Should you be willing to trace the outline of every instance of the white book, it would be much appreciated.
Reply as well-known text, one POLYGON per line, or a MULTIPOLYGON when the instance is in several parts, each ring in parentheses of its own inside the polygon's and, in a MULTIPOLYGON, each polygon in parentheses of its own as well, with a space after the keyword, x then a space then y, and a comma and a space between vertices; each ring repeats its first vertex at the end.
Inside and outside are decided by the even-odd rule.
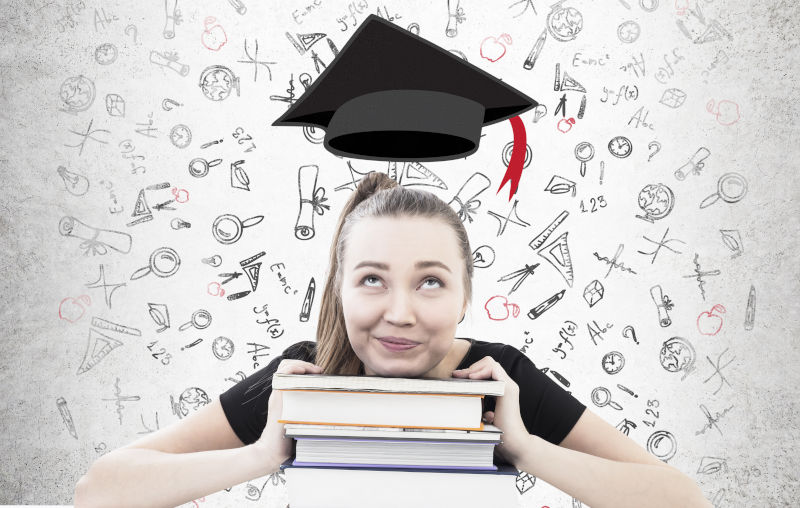
POLYGON ((469 431, 446 429, 406 428, 402 427, 380 427, 321 425, 303 424, 284 424, 286 437, 328 437, 376 439, 430 440, 474 441, 499 443, 502 435, 502 430, 496 426, 484 423, 483 430, 469 431))
POLYGON ((399 427, 474 430, 483 430, 482 411, 482 395, 460 395, 405 393, 298 390, 284 390, 282 394, 282 413, 278 423, 369 426, 374 427, 399 427))
POLYGON ((285 435, 296 440, 296 465, 342 464, 368 466, 404 466, 442 468, 470 468, 495 469, 493 462, 494 446, 501 442, 502 430, 492 424, 485 424, 485 431, 447 430, 340 426, 285 424, 285 435))
POLYGON ((370 391, 382 392, 431 393, 502 396, 504 392, 504 381, 457 378, 414 378, 367 376, 326 375, 322 374, 293 374, 275 373, 272 380, 272 388, 282 390, 296 390, 300 389, 311 390, 370 391))
POLYGON ((341 464, 369 466, 405 466, 439 468, 473 468, 494 469, 493 456, 495 444, 482 442, 381 440, 369 439, 347 439, 316 437, 305 438, 296 438, 296 465, 341 464))
POLYGON ((289 458, 281 467, 286 477, 290 508, 398 508, 421 507, 452 508, 516 508, 521 506, 520 495, 516 487, 517 469, 510 465, 498 465, 498 471, 481 471, 388 469, 374 469, 339 467, 308 467, 290 465, 293 459, 289 458))

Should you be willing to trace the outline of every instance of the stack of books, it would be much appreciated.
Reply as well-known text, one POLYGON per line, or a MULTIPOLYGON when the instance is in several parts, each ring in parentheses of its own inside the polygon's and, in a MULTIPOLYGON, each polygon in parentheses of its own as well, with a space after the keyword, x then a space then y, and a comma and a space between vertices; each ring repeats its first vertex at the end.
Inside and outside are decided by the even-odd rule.
POLYGON ((494 460, 494 447, 500 442, 502 430, 482 421, 484 396, 503 396, 504 382, 495 380, 410 378, 277 373, 273 377, 272 390, 282 390, 283 408, 279 422, 285 424, 285 436, 295 439, 295 454, 280 466, 286 475, 290 508, 335 508, 435 506, 439 508, 504 507, 518 506, 519 498, 515 485, 518 471, 513 465, 494 460))

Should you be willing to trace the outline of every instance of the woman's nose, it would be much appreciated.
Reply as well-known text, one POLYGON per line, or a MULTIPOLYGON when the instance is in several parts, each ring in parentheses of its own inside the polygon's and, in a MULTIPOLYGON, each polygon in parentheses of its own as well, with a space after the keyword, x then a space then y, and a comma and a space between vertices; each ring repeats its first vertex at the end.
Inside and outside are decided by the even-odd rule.
POLYGON ((385 311, 384 314, 386 321, 398 324, 414 323, 414 311, 411 297, 404 293, 396 293, 388 300, 388 306, 385 311))

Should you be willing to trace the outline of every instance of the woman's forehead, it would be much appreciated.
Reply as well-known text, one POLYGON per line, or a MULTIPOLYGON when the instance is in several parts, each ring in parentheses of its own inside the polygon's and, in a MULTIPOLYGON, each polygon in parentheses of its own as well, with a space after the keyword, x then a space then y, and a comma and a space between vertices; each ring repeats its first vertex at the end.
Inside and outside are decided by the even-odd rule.
POLYGON ((360 221, 352 231, 346 247, 345 260, 346 268, 353 269, 364 262, 374 262, 384 265, 382 269, 430 268, 432 263, 438 262, 447 266, 451 272, 455 273, 457 264, 461 262, 460 249, 456 236, 448 225, 438 219, 416 218, 371 218, 360 221), (428 264, 416 266, 420 262, 428 264))

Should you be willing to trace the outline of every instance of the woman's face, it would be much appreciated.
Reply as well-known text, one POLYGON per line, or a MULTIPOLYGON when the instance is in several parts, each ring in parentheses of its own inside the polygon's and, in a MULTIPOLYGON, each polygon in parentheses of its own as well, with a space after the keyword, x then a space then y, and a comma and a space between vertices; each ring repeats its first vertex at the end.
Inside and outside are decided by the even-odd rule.
POLYGON ((415 217, 389 218, 366 218, 353 227, 344 255, 341 294, 346 329, 352 348, 364 364, 366 374, 390 377, 449 377, 450 373, 440 373, 436 368, 445 357, 453 344, 457 325, 466 307, 463 279, 464 263, 460 256, 456 237, 452 229, 439 220, 415 217), (387 336, 402 337, 415 342, 416 346, 406 349, 391 348, 378 339, 387 336))

